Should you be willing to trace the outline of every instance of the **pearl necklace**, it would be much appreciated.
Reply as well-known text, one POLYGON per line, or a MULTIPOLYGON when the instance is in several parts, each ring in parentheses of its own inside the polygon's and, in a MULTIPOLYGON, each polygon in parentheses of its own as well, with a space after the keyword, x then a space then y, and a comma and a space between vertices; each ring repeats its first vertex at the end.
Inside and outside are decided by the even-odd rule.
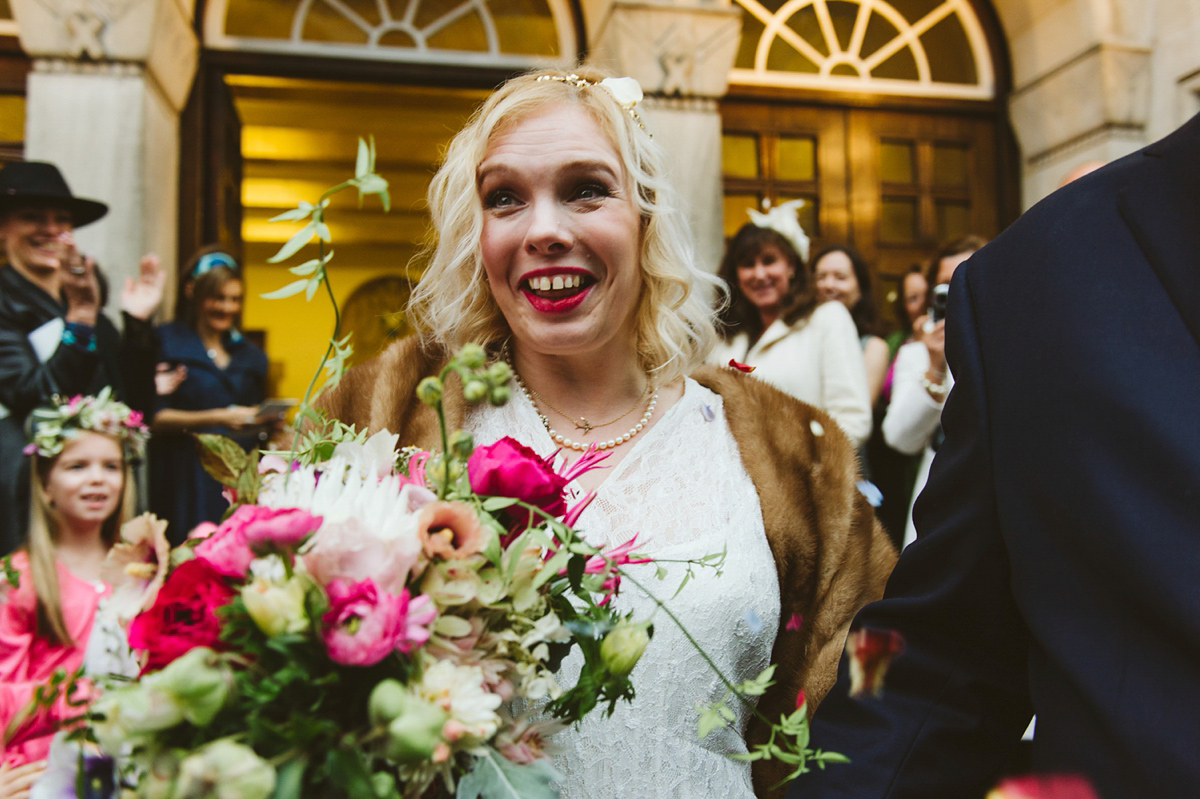
MULTIPOLYGON (((553 429, 547 416, 540 411, 530 392, 510 360, 509 365, 512 371, 514 379, 521 392, 533 407, 543 425, 552 439, 560 446, 576 451, 584 451, 593 445, 583 442, 574 441, 553 429)), ((625 433, 612 439, 596 442, 595 445, 598 450, 612 449, 626 443, 643 430, 649 422, 654 413, 659 395, 656 389, 652 394, 647 409, 639 421, 625 433)))

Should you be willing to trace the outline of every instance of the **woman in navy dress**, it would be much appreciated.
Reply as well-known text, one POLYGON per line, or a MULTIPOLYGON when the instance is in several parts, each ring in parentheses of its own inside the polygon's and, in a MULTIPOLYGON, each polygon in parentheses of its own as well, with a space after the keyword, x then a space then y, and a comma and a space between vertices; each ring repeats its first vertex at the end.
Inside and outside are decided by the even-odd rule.
POLYGON ((231 437, 247 449, 258 444, 257 407, 265 398, 267 358, 263 350, 242 336, 235 327, 242 307, 243 287, 239 266, 230 255, 211 247, 199 252, 186 267, 177 320, 159 328, 160 357, 182 381, 172 392, 159 395, 151 451, 151 506, 156 514, 169 520, 168 534, 174 544, 182 541, 190 530, 203 521, 219 522, 229 504, 222 495, 222 486, 205 472, 200 462, 192 433, 217 433, 231 437))

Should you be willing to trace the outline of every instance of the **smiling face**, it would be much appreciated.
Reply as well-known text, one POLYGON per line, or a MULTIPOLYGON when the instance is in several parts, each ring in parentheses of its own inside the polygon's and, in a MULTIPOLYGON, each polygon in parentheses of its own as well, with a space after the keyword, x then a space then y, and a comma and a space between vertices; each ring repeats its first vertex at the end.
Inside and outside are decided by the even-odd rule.
POLYGON ((823 255, 815 266, 814 276, 819 298, 822 302, 835 300, 843 303, 847 308, 852 310, 862 297, 861 290, 855 274, 853 264, 849 256, 840 250, 834 250, 823 255))
POLYGON ((67 528, 76 529, 99 526, 116 511, 121 499, 124 477, 124 461, 120 443, 114 437, 92 432, 84 432, 68 441, 47 473, 44 486, 47 498, 62 524, 67 528))
POLYGON ((224 281, 210 294, 200 299, 200 305, 197 317, 197 327, 203 331, 221 334, 232 330, 242 307, 243 297, 243 285, 239 278, 231 278, 224 281))
POLYGON ((27 278, 40 285, 56 277, 62 259, 66 256, 67 240, 73 229, 72 219, 68 209, 52 206, 24 206, 14 208, 5 214, 0 225, 0 235, 3 239, 8 260, 11 265, 27 278))
POLYGON ((631 355, 635 352, 635 314, 642 286, 640 270, 641 222, 633 196, 634 188, 616 149, 591 114, 577 105, 556 105, 539 110, 494 134, 478 169, 477 187, 484 212, 481 245, 483 263, 493 296, 519 346, 547 355, 590 354, 608 347, 626 347, 631 355))
POLYGON ((738 264, 736 273, 739 288, 743 294, 759 311, 765 317, 774 317, 778 315, 783 302, 787 296, 790 284, 795 272, 794 267, 778 247, 767 243, 752 257, 738 264))
POLYGON ((928 290, 927 280, 920 272, 910 272, 903 278, 902 289, 904 307, 910 322, 922 314, 925 310, 928 290))

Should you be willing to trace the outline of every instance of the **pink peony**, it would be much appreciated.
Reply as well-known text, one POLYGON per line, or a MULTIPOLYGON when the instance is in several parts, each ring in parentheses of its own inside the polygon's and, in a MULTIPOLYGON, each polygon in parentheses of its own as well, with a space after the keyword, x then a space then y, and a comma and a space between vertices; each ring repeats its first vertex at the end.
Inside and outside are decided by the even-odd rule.
POLYGON ((394 650, 408 653, 429 639, 429 626, 437 616, 429 597, 420 597, 412 601, 406 588, 398 595, 379 591, 371 579, 357 582, 345 579, 335 579, 326 588, 331 606, 322 619, 325 626, 324 640, 330 658, 341 665, 368 666, 378 663, 394 650))
POLYGON ((1082 777, 1070 775, 1032 775, 1021 777, 1005 779, 989 793, 987 799, 1097 799, 1097 795, 1088 780, 1082 777))
POLYGON ((255 512, 243 527, 247 542, 254 551, 261 552, 271 547, 283 550, 295 549, 313 532, 319 528, 323 519, 319 516, 314 516, 302 510, 293 508, 283 509, 274 509, 258 506, 248 506, 255 512))
POLYGON ((395 594, 403 590, 410 572, 420 564, 421 542, 417 535, 401 535, 394 538, 381 537, 356 516, 339 522, 326 524, 303 559, 307 571, 318 584, 324 586, 339 577, 357 582, 371 579, 379 590, 395 594))
POLYGON ((244 505, 236 509, 234 513, 217 527, 213 533, 196 546, 194 551, 197 557, 207 562, 223 576, 245 578, 250 563, 255 556, 247 540, 245 530, 246 523, 256 515, 257 506, 244 505))
MULTIPOLYGON (((469 458, 468 471, 472 490, 478 495, 515 498, 539 508, 552 517, 562 517, 567 508, 563 493, 569 480, 555 471, 548 460, 541 458, 531 449, 507 436, 491 445, 477 448, 469 458)), ((504 512, 505 520, 514 526, 536 524, 540 520, 518 508, 509 508, 504 512)))

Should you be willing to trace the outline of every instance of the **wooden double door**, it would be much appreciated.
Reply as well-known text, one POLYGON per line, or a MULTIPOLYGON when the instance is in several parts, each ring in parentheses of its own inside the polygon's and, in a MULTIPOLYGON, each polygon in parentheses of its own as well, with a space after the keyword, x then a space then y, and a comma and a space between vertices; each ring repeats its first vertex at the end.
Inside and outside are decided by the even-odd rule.
POLYGON ((852 244, 877 271, 877 300, 884 318, 891 319, 886 298, 913 264, 924 264, 940 243, 972 233, 991 238, 1015 217, 1016 176, 1005 127, 995 113, 910 112, 778 104, 730 99, 722 103, 725 222, 727 238, 748 220, 746 209, 803 197, 800 220, 812 240, 814 252, 827 245, 852 244))

